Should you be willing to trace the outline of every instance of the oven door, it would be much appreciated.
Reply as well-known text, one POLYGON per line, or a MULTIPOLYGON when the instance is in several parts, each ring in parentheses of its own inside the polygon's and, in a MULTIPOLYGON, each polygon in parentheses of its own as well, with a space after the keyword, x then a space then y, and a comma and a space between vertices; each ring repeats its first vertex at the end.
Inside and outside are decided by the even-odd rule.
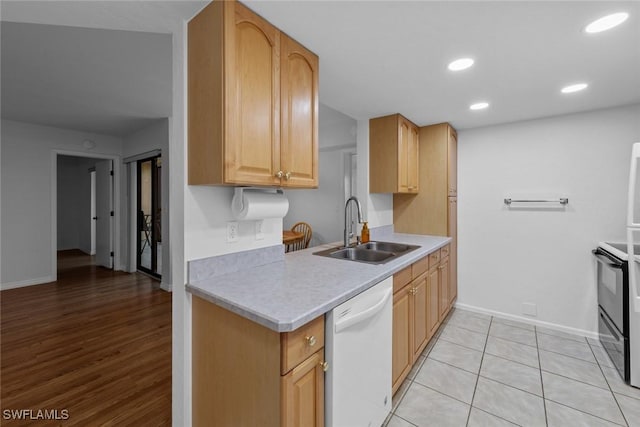
POLYGON ((630 365, 628 337, 623 336, 621 332, 617 329, 605 312, 599 307, 599 339, 624 381, 629 383, 630 379, 630 365))
POLYGON ((624 262, 600 248, 593 251, 597 261, 597 281, 598 303, 600 307, 608 316, 615 326, 624 336, 629 335, 625 323, 625 274, 624 270, 626 266, 624 262))

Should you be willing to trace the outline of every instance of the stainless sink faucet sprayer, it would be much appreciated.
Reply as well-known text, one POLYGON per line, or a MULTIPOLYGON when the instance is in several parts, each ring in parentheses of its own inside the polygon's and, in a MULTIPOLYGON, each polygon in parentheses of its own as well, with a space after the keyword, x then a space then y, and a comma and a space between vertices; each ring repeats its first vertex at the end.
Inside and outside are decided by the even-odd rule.
POLYGON ((348 217, 348 207, 350 202, 353 201, 355 202, 357 209, 357 215, 359 223, 363 223, 362 213, 361 209, 361 205, 357 197, 353 196, 347 200, 345 204, 344 227, 344 247, 348 247, 350 242, 349 241, 352 234, 350 234, 347 227, 348 217))

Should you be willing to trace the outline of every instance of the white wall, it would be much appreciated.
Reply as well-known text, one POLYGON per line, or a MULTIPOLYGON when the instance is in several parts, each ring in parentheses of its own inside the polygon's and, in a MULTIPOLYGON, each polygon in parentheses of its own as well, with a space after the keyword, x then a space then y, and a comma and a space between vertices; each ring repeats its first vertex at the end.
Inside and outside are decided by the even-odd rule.
POLYGON ((66 156, 58 156, 57 167, 57 246, 57 250, 79 249, 89 255, 91 251, 91 181, 89 169, 95 165, 96 159, 66 156))
MULTIPOLYGON (((161 202, 162 216, 161 220, 162 240, 162 288, 167 289, 172 289, 171 268, 171 253, 172 249, 170 239, 169 203, 170 199, 169 193, 170 165, 171 161, 169 150, 169 124, 168 119, 160 119, 155 123, 136 132, 124 138, 123 153, 124 158, 148 152, 157 149, 161 150, 162 159, 161 178, 161 202)), ((129 215, 125 232, 130 236, 135 235, 136 222, 136 218, 129 215)), ((135 236, 132 242, 130 238, 128 247, 130 251, 135 251, 135 236)), ((136 266, 129 266, 131 271, 135 270, 136 266)), ((128 189, 132 187, 127 185, 128 189)), ((131 196, 126 198, 130 200, 131 196)))
POLYGON ((290 203, 289 211, 283 220, 284 229, 289 229, 297 222, 301 221, 309 223, 313 230, 313 236, 309 246, 314 246, 325 243, 339 241, 343 239, 345 190, 345 155, 356 152, 356 120, 320 103, 319 114, 319 183, 317 189, 303 190, 288 189, 286 193, 290 203))
POLYGON ((2 233, 1 240, 2 264, 0 281, 3 289, 10 287, 51 281, 55 274, 52 262, 52 235, 51 188, 52 154, 56 150, 64 150, 88 154, 120 155, 122 150, 122 141, 118 138, 6 120, 2 120, 1 138, 2 142, 1 170, 2 200, 2 233), (83 148, 83 141, 88 139, 95 143, 95 147, 90 150, 83 148))
POLYGON ((513 316, 522 316, 522 303, 537 304, 537 316, 530 319, 587 332, 595 332, 597 328, 597 300, 594 275, 594 262, 591 252, 601 240, 624 240, 627 181, 632 143, 640 141, 640 105, 469 130, 459 131, 459 184, 458 192, 459 224, 459 292, 458 303, 513 316), (565 210, 506 209, 503 198, 519 196, 568 197, 569 203, 565 210))
POLYGON ((369 194, 369 120, 358 120, 357 125, 357 150, 358 156, 357 187, 358 189, 357 194, 362 206, 364 219, 368 221, 369 228, 384 226, 393 224, 393 194, 369 194))

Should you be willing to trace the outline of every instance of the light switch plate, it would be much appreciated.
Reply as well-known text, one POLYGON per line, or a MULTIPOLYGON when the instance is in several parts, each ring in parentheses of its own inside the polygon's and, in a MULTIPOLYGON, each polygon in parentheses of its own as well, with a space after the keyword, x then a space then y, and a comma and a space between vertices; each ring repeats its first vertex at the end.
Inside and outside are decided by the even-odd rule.
POLYGON ((263 240, 264 238, 264 230, 263 232, 264 221, 262 220, 256 220, 255 223, 255 239, 258 240, 263 240))
POLYGON ((227 242, 231 242, 230 243, 239 241, 238 240, 238 222, 232 221, 231 222, 227 222, 227 242))

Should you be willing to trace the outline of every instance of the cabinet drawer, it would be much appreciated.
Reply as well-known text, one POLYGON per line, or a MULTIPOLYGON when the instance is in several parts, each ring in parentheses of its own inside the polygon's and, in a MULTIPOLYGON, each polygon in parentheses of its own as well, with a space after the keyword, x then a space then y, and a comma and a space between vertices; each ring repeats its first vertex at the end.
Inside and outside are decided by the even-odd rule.
POLYGON ((442 259, 448 256, 449 256, 450 249, 450 245, 447 245, 442 248, 441 247, 440 253, 441 251, 440 258, 442 259))
POLYGON ((437 266, 440 260, 440 250, 439 250, 429 254, 428 259, 429 257, 429 268, 433 268, 437 266))
POLYGON ((412 266, 409 266, 394 274, 393 279, 393 292, 395 293, 402 289, 406 285, 412 280, 412 266))
POLYGON ((324 347, 324 332, 325 324, 323 315, 314 320, 293 331, 281 334, 281 374, 285 374, 308 357, 324 347))
POLYGON ((425 256, 425 257, 417 261, 412 264, 412 278, 416 278, 428 270, 429 266, 429 261, 427 256, 425 256))

